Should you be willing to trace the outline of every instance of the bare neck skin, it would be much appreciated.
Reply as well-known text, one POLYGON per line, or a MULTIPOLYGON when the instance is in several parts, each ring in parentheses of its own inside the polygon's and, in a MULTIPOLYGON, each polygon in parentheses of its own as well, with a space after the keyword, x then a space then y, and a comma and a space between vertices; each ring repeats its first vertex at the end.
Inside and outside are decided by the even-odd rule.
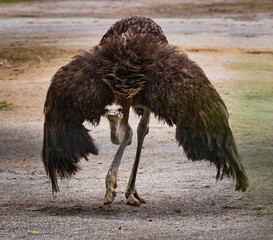
POLYGON ((104 116, 109 120, 111 136, 111 143, 119 145, 122 141, 125 133, 126 125, 123 123, 122 118, 123 120, 123 115, 122 110, 123 110, 121 106, 116 104, 111 104, 113 105, 107 105, 105 109, 105 114, 104 116))

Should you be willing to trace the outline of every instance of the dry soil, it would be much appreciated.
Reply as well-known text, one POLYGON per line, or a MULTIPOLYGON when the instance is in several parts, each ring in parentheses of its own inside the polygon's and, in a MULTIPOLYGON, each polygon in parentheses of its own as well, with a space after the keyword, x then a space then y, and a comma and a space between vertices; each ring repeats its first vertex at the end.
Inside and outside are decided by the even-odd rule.
POLYGON ((272 178, 273 154, 273 40, 272 1, 171 1, 72 1, 44 1, 0 5, 0 102, 7 101, 7 107, 0 109, 0 239, 202 239, 273 239, 272 178), (54 73, 73 56, 96 45, 109 26, 122 17, 130 15, 142 15, 154 18, 157 23, 161 25, 170 43, 180 46, 192 59, 198 62, 226 102, 230 115, 230 121, 244 164, 252 183, 248 191, 244 193, 235 192, 232 180, 226 179, 220 182, 215 181, 216 169, 207 162, 191 162, 186 159, 182 149, 177 146, 174 135, 174 128, 170 128, 153 118, 151 122, 150 133, 145 140, 137 182, 138 193, 148 202, 140 207, 134 207, 126 205, 124 193, 134 158, 136 146, 136 127, 139 119, 131 113, 130 121, 135 133, 132 145, 128 146, 125 152, 118 177, 117 197, 111 205, 104 206, 102 203, 105 192, 105 177, 117 147, 110 143, 108 123, 104 120, 95 128, 86 123, 100 150, 100 156, 90 156, 88 161, 81 161, 81 171, 70 180, 60 181, 61 192, 53 197, 40 157, 43 128, 43 105, 50 80, 54 73))

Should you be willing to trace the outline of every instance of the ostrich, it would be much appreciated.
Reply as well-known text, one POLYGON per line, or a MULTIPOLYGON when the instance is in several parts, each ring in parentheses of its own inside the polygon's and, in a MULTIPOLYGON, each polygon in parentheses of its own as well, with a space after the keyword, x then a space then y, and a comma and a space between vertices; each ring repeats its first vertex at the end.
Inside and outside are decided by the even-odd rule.
POLYGON ((215 164, 217 168, 217 180, 225 175, 233 177, 236 181, 236 190, 246 191, 249 181, 240 159, 234 138, 228 123, 228 113, 225 104, 200 67, 178 48, 169 44, 160 26, 149 18, 139 17, 129 17, 116 22, 106 33, 102 38, 99 44, 83 54, 75 56, 72 61, 58 70, 53 77, 47 93, 44 109, 45 118, 42 157, 47 174, 51 180, 53 193, 59 191, 56 177, 68 178, 75 174, 79 168, 78 164, 81 158, 87 159, 88 153, 98 154, 98 150, 87 130, 82 124, 86 119, 94 125, 98 125, 102 116, 109 120, 111 133, 111 142, 119 147, 106 177, 106 194, 104 200, 104 204, 112 203, 116 195, 117 175, 122 156, 125 149, 131 142, 133 132, 128 122, 130 107, 141 117, 137 130, 137 147, 135 159, 126 191, 127 204, 139 206, 146 201, 138 195, 135 186, 136 178, 143 142, 149 131, 149 121, 151 112, 170 126, 176 125, 176 140, 183 148, 188 160, 207 160, 215 164))

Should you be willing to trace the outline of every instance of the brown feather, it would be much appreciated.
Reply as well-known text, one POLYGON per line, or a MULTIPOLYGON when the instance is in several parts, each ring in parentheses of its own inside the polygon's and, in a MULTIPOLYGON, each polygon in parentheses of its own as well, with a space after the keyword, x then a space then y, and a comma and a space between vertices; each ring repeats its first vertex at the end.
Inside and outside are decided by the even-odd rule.
POLYGON ((61 68, 53 77, 48 91, 45 106, 44 144, 42 156, 46 170, 51 179, 53 190, 58 191, 57 176, 68 177, 74 174, 78 168, 78 162, 82 156, 86 160, 89 153, 97 154, 97 149, 87 131, 82 125, 84 120, 91 121, 94 125, 98 124, 106 106, 115 101, 126 109, 133 107, 138 114, 143 114, 142 108, 147 108, 159 118, 171 126, 176 124, 176 139, 183 147, 187 157, 192 160, 207 160, 215 164, 217 168, 217 178, 222 178, 224 174, 231 175, 236 179, 236 188, 245 191, 249 183, 247 176, 243 168, 231 130, 228 123, 228 114, 225 104, 200 67, 178 48, 169 44, 161 28, 152 19, 140 17, 131 17, 122 19, 114 24, 103 37, 99 45, 81 55, 76 56, 71 62, 61 68))

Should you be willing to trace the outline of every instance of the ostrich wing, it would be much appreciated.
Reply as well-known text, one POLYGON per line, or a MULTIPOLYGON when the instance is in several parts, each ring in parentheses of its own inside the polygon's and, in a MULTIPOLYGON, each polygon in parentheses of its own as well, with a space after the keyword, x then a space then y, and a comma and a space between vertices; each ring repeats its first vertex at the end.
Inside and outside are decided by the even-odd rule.
POLYGON ((45 118, 42 157, 47 173, 51 179, 53 191, 58 191, 57 176, 64 177, 68 177, 74 174, 78 169, 78 163, 81 157, 87 158, 88 153, 97 154, 98 151, 86 128, 82 124, 84 120, 88 120, 94 124, 98 124, 100 120, 100 116, 104 113, 104 107, 113 102, 114 97, 112 91, 97 75, 97 71, 96 60, 92 50, 76 57, 68 64, 59 69, 53 77, 48 91, 44 108, 45 118))
POLYGON ((154 47, 151 53, 152 61, 144 67, 149 79, 143 88, 135 98, 133 103, 135 107, 140 106, 146 106, 159 118, 171 125, 176 124, 176 138, 179 144, 183 146, 186 156, 192 160, 200 160, 205 159, 211 161, 217 166, 218 170, 217 179, 225 173, 236 178, 236 188, 245 191, 248 186, 248 179, 241 163, 237 150, 236 144, 228 123, 228 113, 225 104, 200 67, 192 61, 180 50, 167 44, 162 44, 154 47))

